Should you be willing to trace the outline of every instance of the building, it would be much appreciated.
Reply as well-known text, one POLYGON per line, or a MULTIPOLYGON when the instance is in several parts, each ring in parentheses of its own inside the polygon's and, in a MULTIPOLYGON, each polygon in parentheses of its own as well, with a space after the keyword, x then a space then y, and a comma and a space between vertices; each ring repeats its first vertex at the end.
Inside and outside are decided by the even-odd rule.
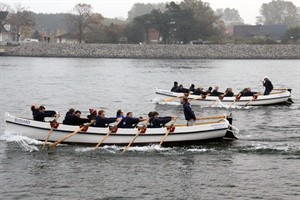
MULTIPOLYGON (((79 43, 78 38, 78 36, 74 34, 70 33, 66 33, 66 34, 59 35, 54 37, 56 39, 56 43, 67 43, 72 44, 79 43)), ((83 40, 82 43, 85 43, 83 40)))
POLYGON ((148 31, 148 40, 150 44, 156 44, 160 42, 161 41, 160 39, 160 35, 159 31, 154 28, 150 28, 148 31))
POLYGON ((233 28, 233 37, 234 39, 238 39, 249 40, 257 38, 264 38, 274 40, 276 41, 281 40, 282 36, 283 37, 287 30, 287 26, 285 25, 235 25, 233 28))

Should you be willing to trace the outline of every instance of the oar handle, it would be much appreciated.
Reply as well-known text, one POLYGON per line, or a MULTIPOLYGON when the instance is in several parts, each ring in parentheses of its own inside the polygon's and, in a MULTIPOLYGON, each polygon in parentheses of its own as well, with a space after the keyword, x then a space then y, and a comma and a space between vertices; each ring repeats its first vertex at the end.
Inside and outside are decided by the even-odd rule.
POLYGON ((224 115, 220 115, 222 116, 218 116, 206 117, 200 117, 195 119, 198 120, 204 120, 213 119, 217 119, 224 118, 225 120, 226 116, 224 115))
POLYGON ((58 111, 58 113, 55 118, 55 119, 50 122, 51 128, 47 136, 46 140, 45 140, 43 145, 42 148, 43 149, 44 149, 46 144, 47 144, 48 140, 50 137, 50 136, 52 133, 54 129, 54 126, 52 126, 52 123, 55 122, 57 123, 57 119, 60 117, 60 113, 58 111))

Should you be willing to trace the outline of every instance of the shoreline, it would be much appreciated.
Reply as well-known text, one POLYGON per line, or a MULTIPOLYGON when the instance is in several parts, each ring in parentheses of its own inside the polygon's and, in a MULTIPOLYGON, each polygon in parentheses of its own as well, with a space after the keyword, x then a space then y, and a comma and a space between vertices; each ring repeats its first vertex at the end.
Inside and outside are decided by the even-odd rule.
POLYGON ((144 44, 140 45, 136 44, 70 44, 48 43, 22 43, 21 45, 12 47, 2 46, 0 49, 5 49, 1 56, 36 57, 51 57, 74 58, 120 58, 143 59, 300 59, 300 45, 219 45, 192 45, 188 44, 184 45, 168 44, 169 45, 161 44, 144 44))

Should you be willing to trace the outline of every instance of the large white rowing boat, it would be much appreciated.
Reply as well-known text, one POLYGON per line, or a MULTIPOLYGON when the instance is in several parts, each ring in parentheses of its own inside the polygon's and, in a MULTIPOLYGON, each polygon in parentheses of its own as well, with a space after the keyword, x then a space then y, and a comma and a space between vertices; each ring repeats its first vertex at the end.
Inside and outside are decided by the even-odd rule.
POLYGON ((172 91, 156 88, 155 87, 155 92, 158 99, 166 102, 175 101, 180 102, 180 97, 187 96, 192 106, 193 105, 208 106, 217 105, 218 103, 226 106, 230 106, 234 104, 234 106, 259 106, 279 104, 283 104, 285 103, 290 104, 294 101, 291 100, 291 89, 274 89, 270 95, 264 95, 260 94, 253 96, 243 96, 237 99, 237 96, 229 97, 225 97, 221 98, 217 96, 209 96, 186 94, 182 93, 170 92, 172 91))
MULTIPOLYGON (((146 128, 142 127, 132 128, 124 128, 108 127, 104 128, 96 127, 90 127, 86 126, 86 130, 82 130, 62 142, 67 143, 72 143, 87 144, 91 145, 96 144, 111 131, 112 133, 103 141, 102 145, 127 145, 139 131, 140 135, 135 140, 133 145, 146 145, 160 143, 163 137, 168 133, 167 137, 164 139, 163 146, 170 146, 194 144, 204 140, 225 139, 236 139, 232 132, 233 127, 229 122, 233 120, 225 115, 220 116, 204 117, 197 119, 197 123, 193 126, 180 125, 176 124, 170 126, 159 128, 146 128)), ((57 123, 54 125, 49 122, 41 122, 26 118, 13 116, 5 112, 6 131, 11 134, 16 134, 42 141, 46 140, 48 134, 51 129, 53 130, 48 141, 51 142, 57 141, 79 130, 80 126, 71 126, 57 123)))

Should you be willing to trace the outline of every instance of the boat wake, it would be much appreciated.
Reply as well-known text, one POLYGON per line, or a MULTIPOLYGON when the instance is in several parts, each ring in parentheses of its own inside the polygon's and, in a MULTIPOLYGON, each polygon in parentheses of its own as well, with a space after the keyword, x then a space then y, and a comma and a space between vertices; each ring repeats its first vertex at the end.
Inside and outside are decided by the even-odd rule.
MULTIPOLYGON (((75 150, 75 151, 80 152, 85 152, 94 151, 102 153, 112 153, 114 154, 123 152, 125 146, 110 145, 106 145, 96 149, 93 147, 77 147, 75 150)), ((171 150, 175 148, 165 147, 161 147, 161 146, 157 144, 152 144, 154 145, 142 146, 133 146, 128 148, 127 152, 165 152, 171 150)))
POLYGON ((37 145, 42 145, 43 143, 37 140, 29 138, 25 136, 18 135, 7 132, 6 132, 0 136, 0 140, 3 141, 10 142, 18 144, 18 145, 23 151, 27 151, 31 152, 35 151, 39 151, 39 147, 38 149, 37 145))

